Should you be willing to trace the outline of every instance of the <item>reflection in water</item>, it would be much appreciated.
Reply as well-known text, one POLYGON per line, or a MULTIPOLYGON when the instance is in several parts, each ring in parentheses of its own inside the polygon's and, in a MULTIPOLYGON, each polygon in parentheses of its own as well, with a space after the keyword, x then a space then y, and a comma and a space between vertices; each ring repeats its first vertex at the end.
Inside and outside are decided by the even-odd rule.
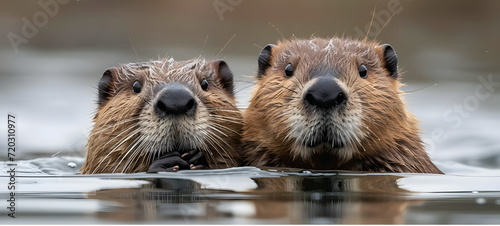
MULTIPOLYGON (((68 160, 81 166, 81 159, 69 158, 56 158, 19 161, 17 200, 20 207, 14 224, 52 223, 128 223, 219 224, 237 224, 284 223, 292 224, 321 223, 340 223, 347 224, 378 223, 382 224, 397 223, 421 224, 456 223, 500 223, 500 182, 497 177, 411 174, 384 174, 338 171, 301 171, 296 169, 241 167, 227 169, 171 172, 152 174, 143 173, 121 174, 76 175, 77 169, 66 170, 68 160)), ((6 164, 0 163, 0 183, 6 179, 6 164)), ((7 194, 6 187, 0 187, 0 194, 7 194)), ((0 214, 4 214, 5 210, 0 209, 0 214)))
POLYGON ((273 218, 280 217, 289 219, 289 223, 352 223, 356 224, 365 223, 404 223, 404 213, 407 205, 412 202, 403 200, 398 198, 398 194, 403 194, 408 191, 398 188, 396 182, 399 176, 372 176, 368 177, 350 176, 320 176, 306 177, 302 176, 275 178, 261 178, 255 179, 259 192, 274 192, 274 196, 284 191, 292 194, 283 196, 281 200, 275 200, 263 199, 255 200, 257 213, 255 217, 262 218, 260 215, 267 216, 273 218), (293 203, 291 211, 286 212, 280 211, 281 216, 269 211, 271 205, 283 211, 289 205, 289 201, 293 203))
POLYGON ((165 178, 159 179, 152 178, 145 180, 151 182, 139 188, 116 189, 108 190, 101 190, 89 195, 89 198, 105 201, 112 203, 105 208, 99 211, 98 217, 108 220, 133 222, 138 221, 152 221, 156 219, 160 219, 165 217, 174 219, 180 216, 190 216, 189 211, 182 212, 189 206, 194 206, 201 201, 199 194, 200 188, 199 184, 190 180, 184 179, 169 179, 165 178))
POLYGON ((185 179, 159 178, 148 178, 149 184, 144 185, 140 188, 103 190, 99 191, 88 197, 112 203, 99 211, 98 217, 107 220, 114 220, 130 222, 141 221, 168 221, 191 223, 197 223, 216 220, 229 221, 237 217, 243 217, 248 222, 305 223, 352 223, 356 224, 365 223, 404 223, 406 208, 419 202, 406 200, 399 197, 405 195, 406 191, 397 187, 396 181, 399 176, 322 176, 294 176, 263 178, 253 178, 258 187, 239 193, 227 190, 201 189, 202 185, 191 180, 185 179))

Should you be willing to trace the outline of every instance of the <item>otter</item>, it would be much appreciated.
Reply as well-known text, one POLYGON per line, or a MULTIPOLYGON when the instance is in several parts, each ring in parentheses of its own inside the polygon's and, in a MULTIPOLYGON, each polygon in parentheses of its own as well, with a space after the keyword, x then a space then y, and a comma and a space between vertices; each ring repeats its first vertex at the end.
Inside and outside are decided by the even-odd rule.
POLYGON ((108 69, 103 74, 98 85, 98 109, 93 120, 94 124, 86 146, 86 158, 81 169, 81 174, 110 173, 124 173, 170 171, 185 169, 222 168, 240 166, 242 160, 238 148, 241 142, 242 124, 242 115, 235 103, 233 74, 224 60, 206 60, 201 58, 179 62, 169 58, 141 63, 131 63, 108 69))
POLYGON ((398 69, 398 58, 394 49, 388 44, 380 44, 374 41, 334 38, 328 39, 319 38, 284 40, 275 45, 271 43, 262 49, 258 58, 257 84, 249 105, 243 114, 244 120, 242 149, 248 166, 259 166, 286 167, 326 170, 341 170, 383 172, 428 173, 442 173, 430 160, 419 135, 418 121, 406 108, 402 95, 400 77, 401 73, 398 69))

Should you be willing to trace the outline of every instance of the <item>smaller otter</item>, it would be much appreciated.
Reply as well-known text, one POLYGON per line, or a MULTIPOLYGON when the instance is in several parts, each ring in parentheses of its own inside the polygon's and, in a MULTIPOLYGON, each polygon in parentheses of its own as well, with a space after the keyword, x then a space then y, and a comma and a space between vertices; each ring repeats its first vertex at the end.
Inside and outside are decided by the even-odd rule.
POLYGON ((257 87, 254 93, 249 106, 244 113, 244 129, 242 143, 242 149, 246 156, 247 164, 253 166, 289 167, 326 170, 344 170, 386 172, 429 173, 442 173, 429 159, 419 134, 418 123, 414 116, 406 110, 400 87, 397 55, 393 48, 388 44, 339 38, 324 39, 315 38, 307 40, 296 39, 283 41, 275 45, 268 45, 263 48, 258 59, 257 87))
POLYGON ((98 110, 94 118, 94 126, 89 138, 86 149, 87 155, 81 170, 82 174, 107 173, 130 173, 147 171, 152 172, 183 169, 220 168, 240 166, 242 159, 237 149, 240 145, 242 126, 242 116, 235 104, 233 75, 226 63, 222 60, 208 61, 201 59, 182 61, 175 61, 171 58, 157 61, 125 64, 105 71, 98 85, 98 110))

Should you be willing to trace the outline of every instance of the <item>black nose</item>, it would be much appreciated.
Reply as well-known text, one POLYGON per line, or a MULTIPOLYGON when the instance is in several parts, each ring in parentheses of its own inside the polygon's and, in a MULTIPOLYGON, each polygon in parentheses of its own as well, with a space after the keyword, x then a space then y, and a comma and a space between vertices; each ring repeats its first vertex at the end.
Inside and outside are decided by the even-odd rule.
POLYGON ((308 90, 305 95, 304 100, 306 104, 312 106, 323 109, 327 109, 340 106, 346 102, 347 98, 346 94, 333 78, 327 77, 320 77, 308 90))
POLYGON ((169 115, 175 115, 186 114, 191 115, 195 113, 196 109, 196 102, 191 92, 190 92, 183 86, 178 84, 174 85, 169 84, 162 90, 160 95, 155 104, 155 111, 158 115, 162 116, 169 115))

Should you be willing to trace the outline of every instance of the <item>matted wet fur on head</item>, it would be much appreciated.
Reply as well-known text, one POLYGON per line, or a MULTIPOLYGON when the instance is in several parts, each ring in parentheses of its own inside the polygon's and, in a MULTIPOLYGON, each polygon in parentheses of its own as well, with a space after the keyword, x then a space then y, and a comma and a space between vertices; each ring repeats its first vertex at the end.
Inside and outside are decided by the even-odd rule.
POLYGON ((99 93, 98 110, 94 118, 94 126, 87 144, 87 156, 81 172, 85 174, 100 173, 130 173, 147 171, 151 163, 166 153, 177 151, 182 152, 194 149, 200 150, 206 158, 209 168, 219 168, 240 166, 241 158, 237 150, 241 140, 242 117, 235 104, 233 89, 233 76, 226 63, 221 60, 208 61, 203 59, 197 59, 185 61, 175 61, 171 58, 147 62, 125 64, 105 71, 98 86, 99 93))
POLYGON ((432 163, 424 149, 415 117, 406 109, 400 88, 399 75, 396 53, 390 45, 342 38, 334 38, 328 39, 314 38, 305 40, 299 39, 281 41, 276 45, 268 45, 261 51, 258 62, 257 86, 248 108, 244 113, 244 121, 243 150, 246 154, 248 165, 288 167, 318 169, 351 170, 383 172, 412 172, 441 173, 432 163))

